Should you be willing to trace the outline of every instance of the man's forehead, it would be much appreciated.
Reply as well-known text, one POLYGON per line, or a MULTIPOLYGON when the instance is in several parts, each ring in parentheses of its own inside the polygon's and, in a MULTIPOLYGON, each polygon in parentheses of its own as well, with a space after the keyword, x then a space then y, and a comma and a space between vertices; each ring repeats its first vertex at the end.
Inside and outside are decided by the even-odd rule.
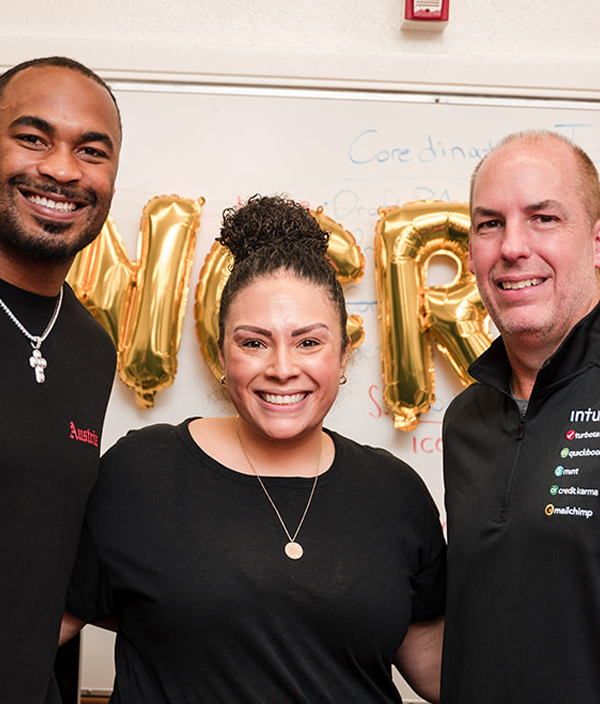
POLYGON ((540 173, 545 174, 552 184, 561 181, 568 175, 569 180, 577 171, 577 165, 574 155, 564 144, 553 141, 528 143, 524 141, 515 144, 511 143, 504 145, 491 154, 481 166, 476 175, 473 186, 473 196, 475 196, 482 184, 506 181, 511 186, 516 177, 525 181, 530 175, 531 179, 538 178, 540 173))
POLYGON ((111 95, 103 85, 92 78, 72 68, 60 66, 44 66, 30 66, 14 75, 5 87, 0 97, 0 120, 12 122, 23 117, 46 119, 45 110, 63 114, 74 119, 79 115, 88 115, 89 125, 81 125, 84 130, 94 129, 93 124, 102 125, 102 131, 114 131, 114 140, 119 146, 121 134, 120 122, 117 108, 111 95))
POLYGON ((505 165, 517 164, 523 166, 530 164, 542 165, 552 171, 561 172, 565 166, 574 164, 575 158, 571 148, 561 140, 548 136, 540 136, 536 138, 517 138, 499 147, 493 151, 482 165, 480 171, 505 165))
POLYGON ((62 80, 75 78, 92 82, 88 77, 73 69, 61 66, 45 65, 35 65, 26 67, 13 75, 3 88, 3 95, 9 97, 14 93, 20 94, 23 89, 28 89, 31 84, 43 85, 62 80))

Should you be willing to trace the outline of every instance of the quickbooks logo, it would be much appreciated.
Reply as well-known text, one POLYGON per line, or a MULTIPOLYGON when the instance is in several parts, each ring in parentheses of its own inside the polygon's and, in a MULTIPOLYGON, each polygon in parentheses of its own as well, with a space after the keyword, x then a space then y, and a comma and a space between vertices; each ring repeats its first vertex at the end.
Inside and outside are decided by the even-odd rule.
POLYGON ((578 450, 571 450, 565 447, 561 451, 559 456, 563 459, 569 458, 584 457, 591 457, 600 456, 600 448, 585 448, 578 450))

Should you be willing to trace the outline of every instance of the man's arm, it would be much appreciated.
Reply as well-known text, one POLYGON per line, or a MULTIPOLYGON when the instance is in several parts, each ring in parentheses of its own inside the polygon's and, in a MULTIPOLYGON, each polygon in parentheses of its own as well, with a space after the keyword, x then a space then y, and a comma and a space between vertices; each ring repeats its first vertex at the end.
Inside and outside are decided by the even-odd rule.
MULTIPOLYGON (((79 619, 65 611, 63 617, 60 630, 59 641, 59 647, 75 636, 87 623, 79 619)), ((113 615, 105 620, 97 623, 92 624, 98 627, 115 632, 118 630, 119 622, 117 615, 113 615)))
POLYGON ((86 625, 85 622, 77 618, 66 612, 64 612, 60 630, 59 641, 59 647, 63 645, 76 635, 86 625))

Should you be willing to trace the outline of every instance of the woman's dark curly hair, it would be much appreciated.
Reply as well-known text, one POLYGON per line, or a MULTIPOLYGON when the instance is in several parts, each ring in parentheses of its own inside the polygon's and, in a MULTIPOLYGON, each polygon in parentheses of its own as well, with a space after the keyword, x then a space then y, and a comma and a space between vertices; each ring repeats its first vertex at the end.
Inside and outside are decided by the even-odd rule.
POLYGON ((299 278, 324 287, 339 313, 343 348, 348 340, 346 328, 347 316, 344 295, 333 266, 326 257, 329 237, 306 207, 280 196, 265 197, 255 194, 241 208, 233 207, 224 211, 221 233, 217 241, 230 250, 234 260, 232 269, 221 296, 219 312, 219 348, 224 338, 225 323, 232 301, 242 289, 259 279, 284 270, 299 278))

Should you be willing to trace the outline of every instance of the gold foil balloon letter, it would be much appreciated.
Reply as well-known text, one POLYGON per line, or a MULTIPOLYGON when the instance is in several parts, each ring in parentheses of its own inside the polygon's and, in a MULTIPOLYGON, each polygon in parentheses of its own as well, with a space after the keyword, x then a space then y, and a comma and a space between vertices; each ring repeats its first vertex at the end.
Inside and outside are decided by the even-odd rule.
POLYGON ((375 258, 381 355, 384 386, 384 401, 393 413, 395 428, 408 431, 416 429, 421 415, 429 410, 434 397, 433 343, 446 358, 465 386, 472 382, 466 369, 491 343, 492 337, 489 332, 489 317, 479 296, 474 276, 468 271, 468 240, 470 224, 467 205, 437 201, 421 201, 379 210, 380 219, 376 225, 375 258), (446 257, 456 270, 453 280, 445 284, 430 286, 427 281, 430 264, 435 256, 446 257))
MULTIPOLYGON (((218 308, 221 294, 230 273, 231 257, 226 248, 215 242, 206 258, 200 274, 195 296, 195 309, 196 331, 203 357, 215 378, 220 379, 222 372, 218 352, 218 308)), ((310 211, 312 215, 330 235, 328 255, 341 283, 358 282, 364 275, 365 260, 352 234, 344 229, 337 223, 322 213, 320 206, 316 211, 310 211)), ((364 339, 363 321, 359 315, 349 315, 347 331, 351 341, 351 349, 358 347, 364 339)))
POLYGON ((117 348, 120 379, 135 392, 136 402, 141 409, 153 407, 155 394, 172 384, 177 370, 177 354, 180 343, 196 235, 199 224, 203 199, 193 200, 172 195, 156 197, 148 202, 143 212, 138 239, 138 260, 130 263, 125 247, 110 216, 99 237, 78 255, 69 273, 68 280, 78 297, 110 333, 117 348))

